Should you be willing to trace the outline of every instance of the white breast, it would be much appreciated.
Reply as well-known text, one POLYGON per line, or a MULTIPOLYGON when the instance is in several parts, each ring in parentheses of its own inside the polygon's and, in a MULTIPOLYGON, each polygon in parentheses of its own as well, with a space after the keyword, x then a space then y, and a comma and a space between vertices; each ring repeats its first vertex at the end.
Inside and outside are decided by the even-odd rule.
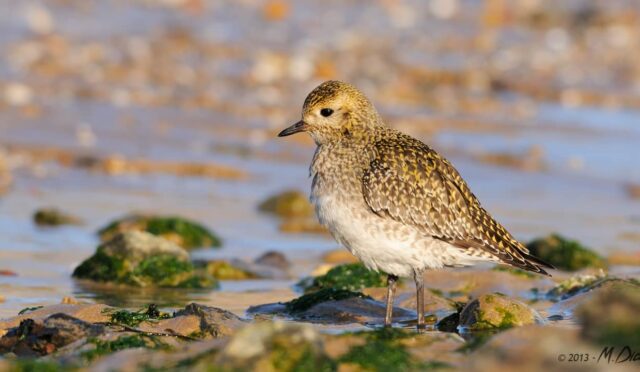
POLYGON ((440 268, 453 262, 460 263, 465 255, 458 249, 451 246, 447 243, 422 235, 414 228, 390 219, 380 217, 369 210, 364 201, 354 201, 344 195, 330 194, 318 196, 312 194, 312 200, 316 207, 316 211, 319 219, 329 230, 336 240, 362 261, 364 265, 373 270, 379 270, 402 277, 408 277, 413 275, 414 270, 422 270, 430 268, 440 268))

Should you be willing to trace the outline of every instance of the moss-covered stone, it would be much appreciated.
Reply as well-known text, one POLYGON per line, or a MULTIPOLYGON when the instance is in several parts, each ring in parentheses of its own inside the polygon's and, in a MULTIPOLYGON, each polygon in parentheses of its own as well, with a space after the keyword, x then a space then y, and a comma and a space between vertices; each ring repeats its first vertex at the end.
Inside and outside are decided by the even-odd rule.
POLYGON ((546 297, 548 299, 556 301, 565 299, 575 295, 592 287, 601 281, 607 278, 603 273, 596 275, 581 275, 573 276, 559 283, 553 288, 547 292, 546 297))
POLYGON ((215 278, 221 280, 241 280, 252 279, 258 277, 252 273, 232 265, 228 262, 215 260, 207 262, 204 266, 205 271, 210 275, 215 278))
POLYGON ((415 332, 403 329, 385 328, 372 331, 358 332, 353 334, 364 338, 365 344, 354 346, 345 354, 338 358, 337 362, 341 364, 356 365, 361 368, 368 371, 406 371, 425 370, 437 368, 444 368, 448 365, 438 362, 430 362, 426 363, 418 360, 412 356, 403 342, 405 340, 416 336, 415 332))
POLYGON ((588 267, 597 268, 606 268, 606 261, 600 256, 587 247, 575 240, 571 240, 557 234, 551 234, 551 235, 533 240, 526 245, 532 255, 537 257, 561 270, 574 271, 588 267))
POLYGON ((290 190, 272 196, 263 201, 259 206, 260 211, 274 214, 281 217, 308 217, 313 215, 314 211, 313 207, 310 203, 307 196, 300 192, 294 190, 290 190))
POLYGON ((121 336, 114 340, 103 340, 95 338, 89 339, 88 343, 95 345, 94 349, 83 352, 82 357, 89 361, 91 361, 99 357, 113 353, 122 350, 134 348, 147 348, 154 349, 167 348, 168 346, 153 336, 142 334, 134 334, 121 336))
POLYGON ((576 315, 582 326, 582 334, 588 339, 601 345, 610 346, 633 347, 640 344, 640 318, 638 314, 640 307, 640 286, 634 282, 626 281, 617 281, 611 286, 594 292, 594 296, 576 309, 576 315))
POLYGON ((171 242, 144 232, 132 231, 117 235, 110 241, 103 244, 98 247, 95 254, 80 264, 73 272, 73 277, 101 282, 108 282, 143 287, 198 288, 215 288, 217 284, 216 280, 203 271, 195 269, 188 256, 182 249, 171 242))
POLYGON ((368 269, 361 263, 351 263, 337 266, 331 269, 324 275, 316 277, 311 281, 305 280, 300 281, 298 285, 306 291, 304 292, 310 292, 325 288, 331 288, 352 291, 358 291, 364 288, 375 287, 385 287, 387 284, 387 274, 372 271, 368 269))
POLYGON ((320 290, 307 294, 301 296, 286 303, 285 302, 286 310, 291 313, 301 312, 307 310, 317 304, 328 301, 338 301, 354 297, 361 298, 370 299, 372 298, 361 293, 343 289, 329 288, 322 288, 320 290))
POLYGON ((460 325, 469 330, 480 330, 503 329, 530 324, 534 324, 542 318, 532 309, 523 303, 509 298, 504 295, 495 293, 484 295, 472 301, 465 306, 460 315, 460 325))
POLYGON ((173 216, 131 215, 113 222, 98 231, 98 233, 102 241, 107 241, 113 238, 116 234, 128 231, 145 231, 154 235, 163 237, 173 242, 186 249, 209 247, 217 247, 221 246, 221 241, 219 237, 202 225, 190 220, 181 217, 173 216))
POLYGON ((40 226, 49 226, 72 225, 78 225, 82 223, 80 219, 76 217, 63 212, 56 208, 43 208, 38 210, 34 213, 33 218, 34 223, 40 226))

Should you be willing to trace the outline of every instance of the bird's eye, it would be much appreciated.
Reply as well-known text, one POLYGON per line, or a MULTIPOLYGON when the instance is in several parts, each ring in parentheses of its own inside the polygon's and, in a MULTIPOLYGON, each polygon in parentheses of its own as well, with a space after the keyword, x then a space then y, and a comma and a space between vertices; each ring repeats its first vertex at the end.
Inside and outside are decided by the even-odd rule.
POLYGON ((328 117, 332 115, 334 111, 333 109, 327 108, 323 108, 322 110, 321 108, 320 114, 325 117, 328 117))

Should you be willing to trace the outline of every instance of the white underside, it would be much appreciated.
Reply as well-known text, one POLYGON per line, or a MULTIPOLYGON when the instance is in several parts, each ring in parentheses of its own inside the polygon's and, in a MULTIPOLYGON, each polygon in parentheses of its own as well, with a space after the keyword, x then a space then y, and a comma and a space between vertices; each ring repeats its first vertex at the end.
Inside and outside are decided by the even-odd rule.
POLYGON ((403 277, 413 276, 414 270, 421 270, 439 268, 447 266, 465 266, 480 262, 481 258, 468 255, 462 250, 447 243, 422 234, 415 228, 398 222, 389 218, 382 218, 370 211, 363 201, 354 203, 344 203, 344 195, 327 195, 317 196, 312 194, 312 201, 315 205, 320 222, 326 226, 337 241, 345 246, 348 250, 362 261, 365 266, 372 270, 381 271, 403 277))

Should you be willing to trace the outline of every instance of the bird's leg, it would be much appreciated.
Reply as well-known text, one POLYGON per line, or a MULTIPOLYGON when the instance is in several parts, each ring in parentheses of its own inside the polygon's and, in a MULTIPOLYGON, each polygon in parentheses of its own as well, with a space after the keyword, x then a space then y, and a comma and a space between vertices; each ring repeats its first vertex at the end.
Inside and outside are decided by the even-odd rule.
POLYGON ((385 319, 384 323, 385 327, 390 327, 392 322, 393 302, 395 294, 397 283, 398 277, 392 274, 388 274, 387 281, 388 286, 386 306, 386 312, 385 319))
POLYGON ((417 326, 419 332, 425 328, 424 309, 424 280, 422 271, 414 270, 414 278, 416 286, 417 312, 418 317, 417 322, 417 326))

